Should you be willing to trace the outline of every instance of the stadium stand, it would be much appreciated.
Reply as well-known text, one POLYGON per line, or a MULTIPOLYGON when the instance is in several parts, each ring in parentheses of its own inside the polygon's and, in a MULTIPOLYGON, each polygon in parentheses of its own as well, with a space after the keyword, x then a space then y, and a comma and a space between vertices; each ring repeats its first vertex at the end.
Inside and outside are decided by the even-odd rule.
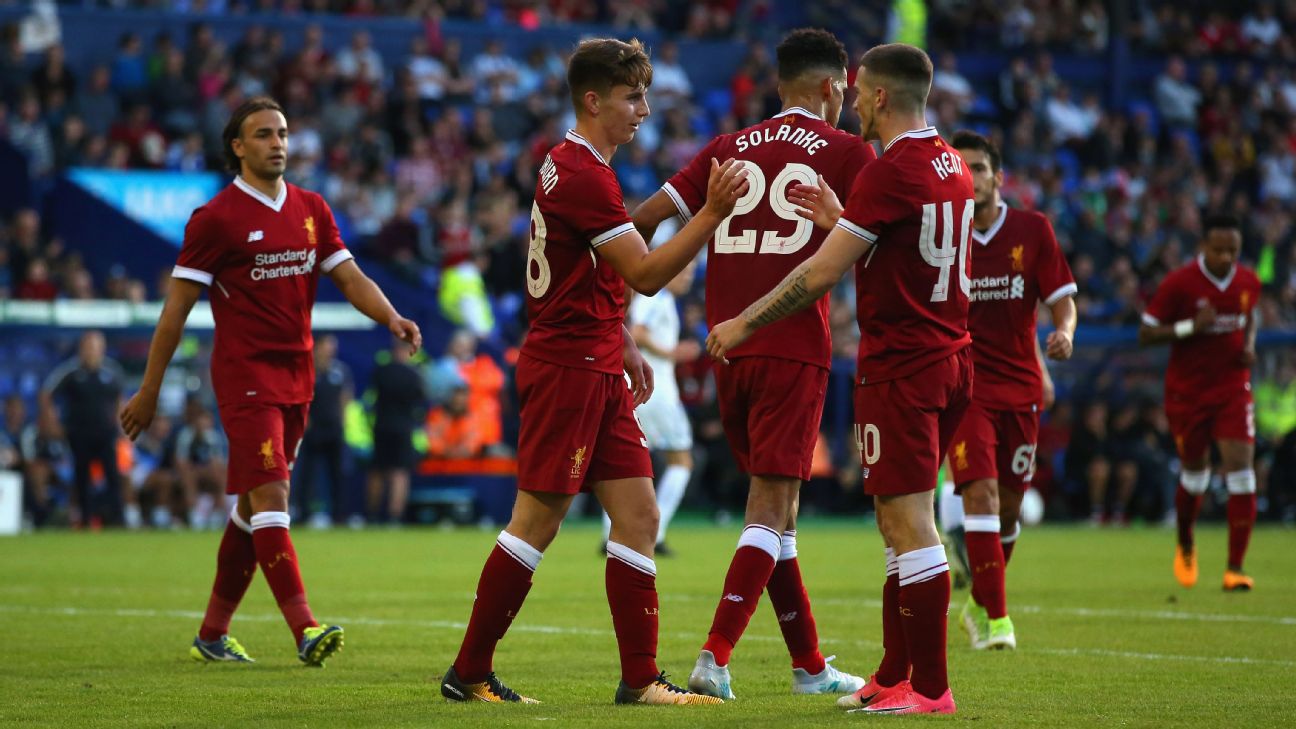
MULTIPOLYGON (((629 3, 348 0, 182 0, 150 2, 89 1, 0 7, 0 312, 0 396, 19 395, 36 421, 35 395, 43 373, 68 354, 77 332, 48 321, 33 328, 26 302, 122 301, 141 306, 162 297, 178 240, 173 232, 220 173, 219 134, 228 110, 251 94, 272 93, 285 104, 293 133, 289 180, 327 196, 349 243, 388 292, 426 328, 429 354, 439 360, 457 326, 474 331, 484 352, 506 371, 526 326, 521 317, 527 219, 538 162, 571 124, 562 75, 564 51, 583 34, 640 35, 657 49, 652 116, 634 144, 613 160, 631 207, 687 161, 713 134, 739 129, 778 110, 771 47, 783 30, 809 23, 841 29, 853 56, 908 23, 882 3, 675 2, 629 3), (103 194, 139 183, 141 193, 114 201, 103 194)), ((1238 2, 1225 14, 1206 2, 1131 2, 1114 18, 1099 0, 930 3, 924 32, 938 70, 930 108, 943 135, 965 126, 987 133, 1005 151, 1010 203, 1048 213, 1080 284, 1076 359, 1057 368, 1058 400, 1041 441, 1038 486, 1049 498, 1050 516, 1089 516, 1092 494, 1106 494, 1108 513, 1160 519, 1174 484, 1157 374, 1167 354, 1136 350, 1134 331, 1143 304, 1163 275, 1192 255, 1203 211, 1227 209, 1245 221, 1244 255, 1264 283, 1257 413, 1289 403, 1296 336, 1296 132, 1296 6, 1238 2)), ((834 293, 836 366, 824 421, 825 439, 838 465, 846 463, 853 337, 850 282, 834 293)), ((340 353, 363 390, 383 333, 342 329, 340 353)), ((184 352, 171 405, 177 413, 186 392, 204 393, 206 334, 199 331, 184 352)), ((1293 423, 1278 416, 1262 435, 1262 467, 1291 474, 1293 423)), ((150 321, 134 319, 110 331, 110 350, 127 368, 142 366, 150 321)), ((686 366, 699 385, 685 396, 701 434, 714 406, 705 361, 686 366)), ((864 508, 851 483, 811 491, 810 509, 864 508)), ((419 473, 451 489, 471 466, 427 463, 419 473)), ((710 509, 733 509, 736 489, 716 482, 705 488, 710 509)), ((490 453, 479 477, 492 485, 510 472, 506 454, 490 453)), ((1268 514, 1296 519, 1296 497, 1275 487, 1268 514)), ((685 301, 686 337, 705 338, 694 302, 685 301)), ((505 445, 516 432, 506 384, 500 413, 505 445)), ((722 463, 697 469, 713 481, 734 477, 722 463)), ((427 500, 427 504, 461 503, 461 491, 427 500)), ((482 502, 476 511, 499 517, 499 504, 482 502)), ((857 125, 848 107, 841 125, 857 125)), ((706 453, 723 461, 724 447, 706 453)))

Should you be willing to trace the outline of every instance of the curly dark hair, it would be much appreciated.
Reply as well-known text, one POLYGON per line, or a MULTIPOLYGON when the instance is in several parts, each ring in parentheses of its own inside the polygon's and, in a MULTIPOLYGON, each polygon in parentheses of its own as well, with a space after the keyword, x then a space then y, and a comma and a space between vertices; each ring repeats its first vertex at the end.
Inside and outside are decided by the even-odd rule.
POLYGON ((235 109, 228 121, 222 133, 222 148, 227 168, 232 172, 237 173, 241 170, 241 162, 232 149, 232 141, 240 137, 243 123, 251 115, 261 111, 270 110, 284 113, 281 105, 270 96, 258 96, 246 100, 235 109))
POLYGON ((844 45, 829 31, 817 28, 799 28, 788 33, 777 47, 778 73, 780 80, 786 81, 794 79, 807 71, 814 69, 841 70, 847 67, 847 54, 844 45))

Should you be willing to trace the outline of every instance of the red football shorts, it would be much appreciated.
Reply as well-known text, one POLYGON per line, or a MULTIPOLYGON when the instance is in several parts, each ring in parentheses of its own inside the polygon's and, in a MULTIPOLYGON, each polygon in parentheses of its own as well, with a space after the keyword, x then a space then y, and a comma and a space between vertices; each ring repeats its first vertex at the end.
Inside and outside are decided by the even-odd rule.
POLYGON ((243 494, 265 484, 280 481, 287 481, 306 427, 309 403, 282 405, 262 403, 242 403, 220 407, 220 418, 229 443, 228 477, 226 491, 231 494, 243 494))
POLYGON ((1034 461, 1039 425, 1038 413, 1030 410, 1007 410, 991 409, 980 403, 973 402, 969 406, 952 440, 953 444, 947 452, 957 494, 969 483, 984 479, 996 479, 999 485, 1020 493, 1024 491, 1034 475, 1034 461))
POLYGON ((1254 408, 1251 390, 1249 384, 1244 391, 1224 402, 1204 403, 1167 398, 1165 410, 1170 430, 1181 460, 1189 462, 1198 461, 1209 455, 1211 441, 1232 440, 1255 442, 1254 408))
POLYGON ((800 362, 770 357, 751 356, 739 358, 716 368, 717 389, 722 423, 728 441, 740 468, 751 475, 809 479, 821 419, 829 372, 824 368, 800 362))
POLYGON ((523 355, 518 362, 516 377, 520 406, 520 427, 518 453, 518 480, 520 489, 553 493, 576 494, 596 482, 653 475, 648 445, 634 414, 632 395, 623 376, 551 364, 523 355))
POLYGON ((969 346, 952 355, 904 378, 856 386, 855 392, 855 435, 860 454, 865 493, 876 496, 902 495, 934 490, 940 463, 970 403, 973 371, 969 346))

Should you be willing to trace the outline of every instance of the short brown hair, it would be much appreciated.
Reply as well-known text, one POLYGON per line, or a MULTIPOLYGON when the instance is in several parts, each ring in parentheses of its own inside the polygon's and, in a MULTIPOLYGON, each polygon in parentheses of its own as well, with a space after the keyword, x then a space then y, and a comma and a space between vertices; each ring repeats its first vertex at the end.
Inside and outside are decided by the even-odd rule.
POLYGON ((232 141, 240 137, 242 125, 250 115, 261 111, 270 110, 284 114, 283 109, 279 103, 269 96, 256 96, 245 101, 236 108, 229 119, 222 133, 222 148, 227 168, 235 173, 241 172, 241 161, 232 148, 232 141))
POLYGON ((860 66, 867 68, 869 73, 883 80, 883 84, 894 101, 909 110, 922 111, 925 107, 933 76, 933 65, 929 57, 922 49, 904 43, 893 43, 876 46, 865 53, 861 59, 860 66))
POLYGON ((602 96, 607 96, 615 85, 624 85, 633 88, 640 86, 649 87, 652 82, 652 68, 647 49, 637 38, 626 42, 616 39, 602 38, 582 40, 571 56, 568 65, 567 80, 573 104, 579 114, 582 107, 582 99, 585 93, 592 90, 602 96))

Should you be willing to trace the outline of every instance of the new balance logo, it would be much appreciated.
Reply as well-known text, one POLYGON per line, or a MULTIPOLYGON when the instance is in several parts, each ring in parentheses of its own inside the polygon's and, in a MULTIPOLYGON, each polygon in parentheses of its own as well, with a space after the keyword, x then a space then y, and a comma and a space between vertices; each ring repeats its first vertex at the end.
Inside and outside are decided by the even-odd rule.
POLYGON ((263 240, 264 236, 264 232, 261 230, 251 231, 248 235, 247 242, 250 243, 257 242, 263 240))
POLYGON ((778 622, 782 623, 786 623, 794 621, 798 615, 798 611, 791 611, 793 612, 783 613, 778 615, 778 622))
POLYGON ((736 603, 740 603, 744 602, 744 598, 741 596, 733 593, 729 593, 723 596, 723 600, 731 601, 736 603))

